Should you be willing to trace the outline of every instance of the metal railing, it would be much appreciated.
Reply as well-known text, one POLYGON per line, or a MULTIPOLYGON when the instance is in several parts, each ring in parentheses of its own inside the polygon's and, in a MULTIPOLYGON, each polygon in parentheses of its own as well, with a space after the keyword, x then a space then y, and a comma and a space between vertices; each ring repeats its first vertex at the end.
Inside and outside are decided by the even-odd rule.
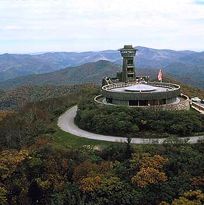
MULTIPOLYGON (((115 83, 102 86, 102 90, 109 90, 117 88, 121 88, 130 86, 140 84, 137 82, 129 82, 127 83, 121 82, 117 83, 115 83)), ((147 85, 150 85, 158 87, 162 87, 167 88, 173 90, 179 90, 180 88, 180 86, 176 84, 168 83, 152 82, 148 82, 147 85)), ((146 92, 150 92, 152 91, 148 91, 146 92)))

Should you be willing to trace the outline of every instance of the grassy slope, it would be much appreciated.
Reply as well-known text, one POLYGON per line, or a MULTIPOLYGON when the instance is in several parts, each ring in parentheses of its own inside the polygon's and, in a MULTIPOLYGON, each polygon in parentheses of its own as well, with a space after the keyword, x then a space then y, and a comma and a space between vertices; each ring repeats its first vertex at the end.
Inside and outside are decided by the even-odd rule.
POLYGON ((97 140, 93 140, 76 136, 69 133, 63 131, 58 128, 57 129, 56 133, 54 133, 53 138, 53 145, 57 148, 68 148, 73 147, 78 148, 84 146, 88 146, 88 145, 96 147, 94 146, 104 146, 109 145, 114 143, 115 142, 110 142, 97 140))

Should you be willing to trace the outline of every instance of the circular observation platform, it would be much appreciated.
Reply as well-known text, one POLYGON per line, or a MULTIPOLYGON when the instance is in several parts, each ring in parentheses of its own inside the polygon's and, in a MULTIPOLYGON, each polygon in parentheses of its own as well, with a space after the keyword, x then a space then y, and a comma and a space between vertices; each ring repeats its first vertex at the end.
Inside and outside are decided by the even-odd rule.
POLYGON ((120 83, 109 84, 102 87, 102 95, 95 98, 95 101, 101 104, 110 105, 121 105, 137 107, 150 108, 150 107, 157 108, 169 109, 178 110, 186 110, 190 109, 188 97, 181 95, 180 86, 176 84, 166 83, 155 82, 141 83, 134 82, 128 83, 124 83, 120 82, 120 83))

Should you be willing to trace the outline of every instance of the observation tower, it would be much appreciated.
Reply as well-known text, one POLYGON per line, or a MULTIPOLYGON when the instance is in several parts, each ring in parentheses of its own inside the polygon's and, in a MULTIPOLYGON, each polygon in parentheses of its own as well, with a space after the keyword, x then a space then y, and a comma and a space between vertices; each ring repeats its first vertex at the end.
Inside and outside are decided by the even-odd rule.
POLYGON ((128 106, 147 109, 166 110, 189 110, 190 108, 189 98, 181 93, 180 86, 176 84, 161 82, 154 81, 150 81, 148 76, 136 76, 134 59, 137 51, 132 45, 125 45, 124 48, 120 49, 119 50, 123 59, 122 72, 117 74, 116 78, 105 77, 102 82, 101 93, 100 95, 94 98, 95 102, 102 105, 119 106, 128 106))
POLYGON ((136 75, 134 62, 134 58, 136 54, 136 49, 131 46, 133 45, 125 45, 124 48, 123 48, 119 50, 121 54, 121 55, 123 58, 122 75, 122 82, 126 82, 135 81, 136 75))

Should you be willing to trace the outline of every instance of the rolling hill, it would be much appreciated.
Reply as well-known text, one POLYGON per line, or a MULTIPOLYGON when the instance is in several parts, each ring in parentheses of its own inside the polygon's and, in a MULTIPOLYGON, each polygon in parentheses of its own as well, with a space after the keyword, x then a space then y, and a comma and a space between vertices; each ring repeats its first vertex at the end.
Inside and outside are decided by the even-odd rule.
MULTIPOLYGON (((37 74, 25 76, 20 77, 2 82, 0 82, 0 88, 3 92, 4 89, 12 89, 23 86, 31 86, 35 85, 39 86, 46 85, 74 85, 79 84, 94 83, 100 85, 101 85, 102 79, 102 78, 107 76, 110 77, 116 77, 116 73, 120 71, 121 71, 121 67, 117 64, 108 61, 102 60, 101 60, 97 62, 87 63, 79 66, 73 67, 69 67, 61 70, 48 73, 41 74, 37 74)), ((156 79, 157 74, 159 70, 160 69, 148 69, 142 68, 144 69, 137 69, 137 75, 141 76, 148 75, 149 75, 151 79, 156 79)))
MULTIPOLYGON (((3 92, 3 89, 12 89, 23 86, 27 86, 58 85, 74 85, 79 84, 90 83, 101 84, 102 77, 108 76, 115 77, 117 72, 121 71, 121 67, 117 64, 103 60, 99 60, 101 61, 88 63, 78 66, 74 67, 70 67, 49 73, 39 74, 24 76, 2 82, 0 82, 0 89, 2 90, 0 93, 3 92)), ((171 72, 165 72, 163 77, 170 76, 175 79, 179 80, 179 76, 180 74, 184 81, 186 81, 186 84, 192 84, 188 82, 196 83, 190 74, 185 76, 182 72, 184 65, 181 65, 181 69, 176 70, 176 66, 172 66, 172 70, 176 72, 174 76, 171 72)), ((151 79, 156 79, 159 68, 155 69, 148 68, 136 69, 137 75, 149 75, 151 79)), ((202 88, 203 77, 200 81, 200 87, 202 88)), ((198 73, 197 77, 200 77, 198 73)), ((177 65, 178 69, 180 67, 177 65)), ((168 66, 167 68, 166 70, 168 70, 168 66)), ((185 71, 187 72, 187 68, 185 71)))
POLYGON ((3 89, 9 89, 26 85, 65 85, 69 84, 70 85, 88 83, 94 83, 101 84, 102 78, 106 76, 111 76, 115 77, 116 73, 121 70, 119 66, 108 61, 101 60, 97 62, 84 64, 76 67, 71 67, 67 68, 57 71, 49 73, 32 75, 17 78, 8 80, 9 81, 1 82, 0 84, 0 88, 3 89))

